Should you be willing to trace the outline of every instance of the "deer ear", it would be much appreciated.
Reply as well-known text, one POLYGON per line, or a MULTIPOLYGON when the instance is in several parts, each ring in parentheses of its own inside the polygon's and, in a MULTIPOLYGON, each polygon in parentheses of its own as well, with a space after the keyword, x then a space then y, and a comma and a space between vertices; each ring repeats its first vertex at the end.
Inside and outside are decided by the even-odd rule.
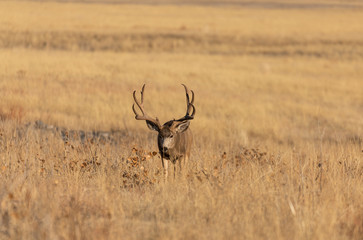
POLYGON ((158 125, 150 121, 146 120, 146 123, 148 127, 150 130, 154 130, 159 132, 160 130, 158 125))
POLYGON ((177 123, 176 127, 175 125, 176 132, 183 132, 187 130, 190 124, 190 121, 182 121, 184 122, 177 123))

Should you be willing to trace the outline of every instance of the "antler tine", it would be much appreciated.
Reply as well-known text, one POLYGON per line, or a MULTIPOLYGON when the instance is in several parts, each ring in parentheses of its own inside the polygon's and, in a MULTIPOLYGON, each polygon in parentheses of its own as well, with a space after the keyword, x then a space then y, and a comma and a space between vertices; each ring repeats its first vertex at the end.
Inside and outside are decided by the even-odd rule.
POLYGON ((194 116, 196 111, 195 107, 191 102, 189 106, 193 109, 192 115, 191 113, 190 117, 193 118, 194 118, 194 116))
POLYGON ((192 90, 190 90, 192 94, 192 99, 190 103, 193 104, 194 102, 194 91, 192 90))
POLYGON ((133 104, 132 107, 133 111, 135 114, 135 119, 140 120, 144 120, 139 118, 142 117, 136 112, 135 108, 135 104, 133 104))
MULTIPOLYGON (((188 116, 191 108, 191 104, 195 103, 194 102, 194 91, 192 90, 190 90, 191 94, 192 92, 192 97, 190 102, 189 90, 188 89, 186 85, 184 84, 182 84, 185 89, 186 93, 187 110, 186 116, 187 114, 188 116)), ((194 111, 193 111, 194 113, 195 109, 193 105, 194 111)))
POLYGON ((137 100, 136 95, 136 89, 133 93, 133 97, 135 102, 132 106, 132 108, 135 114, 135 119, 140 120, 144 120, 149 121, 155 123, 160 126, 160 124, 158 118, 155 118, 155 119, 148 116, 144 109, 143 102, 144 98, 144 94, 145 84, 144 84, 141 91, 141 103, 137 100), (141 116, 136 112, 135 107, 135 103, 139 108, 143 115, 141 116))
POLYGON ((192 92, 192 97, 190 102, 189 92, 189 90, 185 84, 182 84, 185 89, 186 93, 186 96, 187 104, 195 102, 194 101, 194 91, 192 90, 190 90, 191 94, 192 92))
POLYGON ((188 112, 189 115, 189 113, 191 108, 193 108, 192 116, 194 116, 195 112, 195 108, 193 104, 194 102, 194 91, 192 90, 190 90, 192 94, 192 98, 189 104, 188 105, 188 110, 187 108, 188 112))
MULTIPOLYGON (((143 97, 141 97, 142 102, 140 103, 142 104, 140 104, 135 95, 136 94, 136 90, 134 90, 133 95, 134 100, 137 105, 141 111, 143 115, 145 115, 144 112, 143 107, 143 103, 142 105, 143 101, 143 97)), ((136 104, 133 104, 133 108, 132 106, 134 112, 136 116, 138 116, 137 112, 135 110, 134 105, 136 104)))
POLYGON ((145 84, 144 84, 141 91, 141 104, 143 104, 144 94, 144 92, 145 84))
POLYGON ((185 88, 186 96, 187 106, 188 106, 190 102, 189 99, 188 89, 186 85, 184 84, 181 85, 185 88))

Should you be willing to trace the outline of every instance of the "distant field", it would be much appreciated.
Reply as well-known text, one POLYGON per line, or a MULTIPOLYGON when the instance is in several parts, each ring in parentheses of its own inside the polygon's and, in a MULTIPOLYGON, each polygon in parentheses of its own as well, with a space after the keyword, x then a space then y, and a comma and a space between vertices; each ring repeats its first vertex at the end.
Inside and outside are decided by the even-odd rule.
POLYGON ((284 239, 360 239, 363 234, 363 46, 363 4, 359 1, 255 1, 205 1, 191 2, 169 1, 135 2, 91 1, 0 1, 0 239, 284 239), (147 83, 145 105, 152 116, 158 116, 162 122, 182 116, 185 112, 184 83, 195 92, 196 117, 191 124, 195 142, 187 175, 170 179, 164 184, 160 158, 156 154, 156 134, 148 130, 144 122, 134 120, 132 91, 141 89, 142 83, 147 83))

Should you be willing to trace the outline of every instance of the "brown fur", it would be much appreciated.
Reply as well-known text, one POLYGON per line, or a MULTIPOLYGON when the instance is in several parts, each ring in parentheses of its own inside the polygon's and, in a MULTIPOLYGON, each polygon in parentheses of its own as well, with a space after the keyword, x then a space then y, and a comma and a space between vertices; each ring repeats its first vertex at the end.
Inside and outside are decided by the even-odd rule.
POLYGON ((193 104, 194 100, 194 93, 195 92, 191 91, 192 95, 191 99, 190 99, 187 87, 183 84, 186 92, 187 108, 186 115, 178 120, 171 120, 163 124, 162 126, 157 118, 152 118, 148 116, 144 109, 143 104, 143 98, 144 94, 145 84, 144 84, 141 91, 141 102, 138 101, 135 95, 136 91, 133 92, 133 96, 136 104, 139 108, 143 115, 138 114, 135 109, 135 103, 132 108, 135 114, 135 118, 138 120, 145 120, 149 129, 154 130, 158 132, 158 142, 159 152, 161 156, 162 162, 163 167, 165 172, 166 179, 168 175, 168 161, 171 161, 174 165, 174 177, 175 175, 175 165, 178 160, 180 172, 187 163, 190 155, 191 147, 193 141, 193 137, 190 129, 189 131, 190 120, 194 119, 195 109, 193 104))

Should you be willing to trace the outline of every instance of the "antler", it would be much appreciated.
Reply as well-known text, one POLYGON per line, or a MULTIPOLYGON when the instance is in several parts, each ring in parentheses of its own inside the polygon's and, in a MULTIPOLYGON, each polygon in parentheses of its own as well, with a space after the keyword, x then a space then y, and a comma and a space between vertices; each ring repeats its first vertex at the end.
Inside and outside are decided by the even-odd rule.
POLYGON ((139 108, 141 111, 143 115, 142 116, 137 113, 135 109, 135 104, 133 104, 132 108, 135 114, 135 119, 140 120, 145 120, 153 123, 160 127, 161 126, 159 121, 158 118, 152 118, 149 116, 147 114, 144 109, 143 104, 144 92, 145 84, 144 84, 141 91, 141 103, 138 101, 135 95, 136 93, 136 89, 133 93, 133 97, 136 104, 139 108))
POLYGON ((194 100, 194 94, 193 90, 190 90, 190 91, 192 94, 191 101, 189 95, 189 91, 186 85, 182 84, 184 87, 186 92, 186 96, 187 108, 186 115, 183 117, 175 121, 179 121, 190 120, 194 119, 194 116, 196 111, 194 105, 193 106, 194 100), (190 113, 191 109, 193 110, 190 116, 190 113))

